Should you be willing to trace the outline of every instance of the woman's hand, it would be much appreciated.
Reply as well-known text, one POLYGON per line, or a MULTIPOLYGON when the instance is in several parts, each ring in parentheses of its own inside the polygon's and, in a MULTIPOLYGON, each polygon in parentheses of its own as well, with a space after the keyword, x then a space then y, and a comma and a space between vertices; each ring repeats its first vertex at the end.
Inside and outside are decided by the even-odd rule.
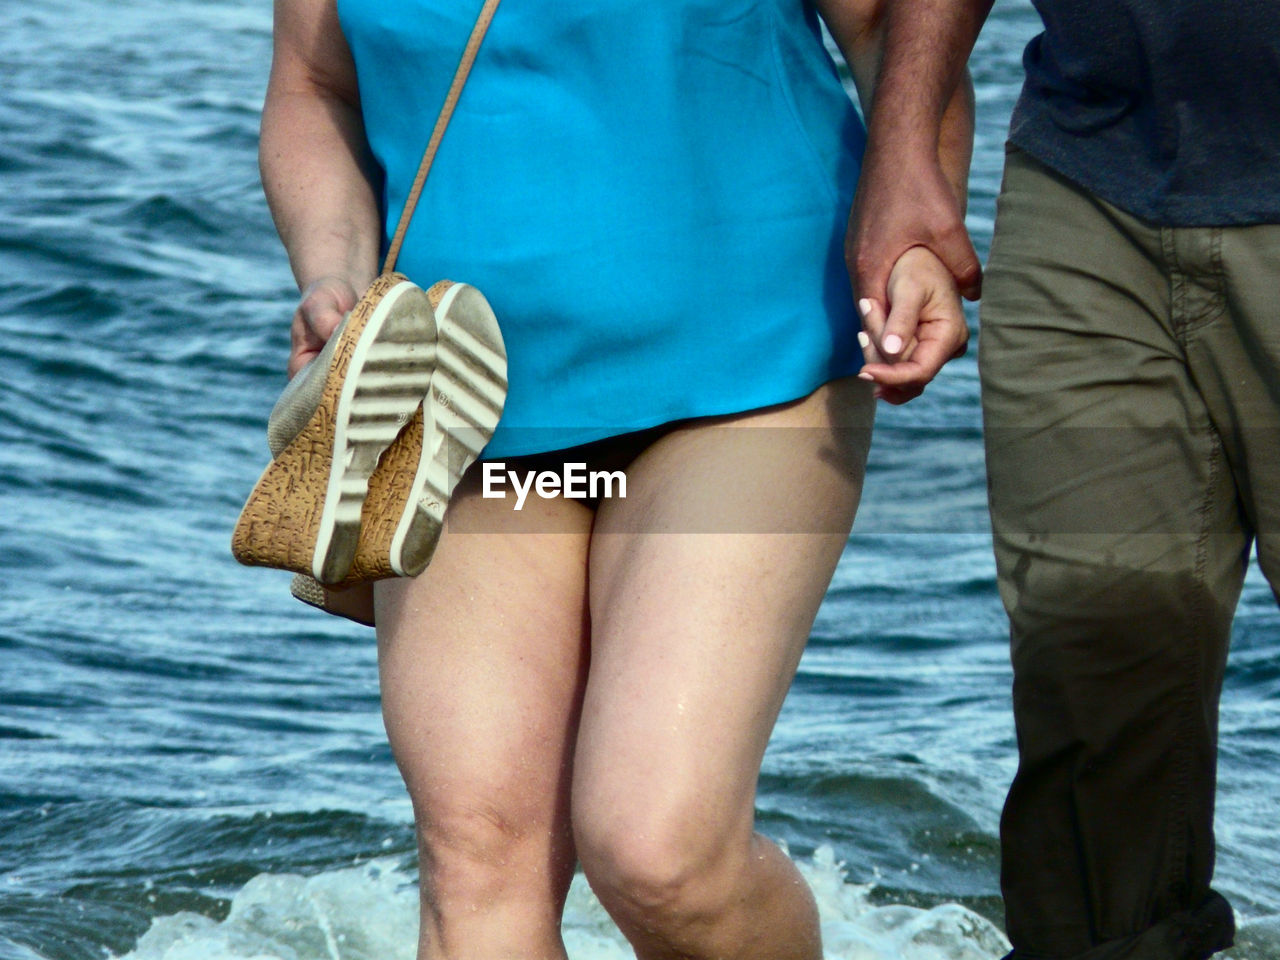
POLYGON ((300 301, 294 313, 291 328, 291 347, 287 370, 291 379, 320 352, 343 318, 355 306, 359 295, 350 281, 336 276, 323 276, 309 283, 303 291, 300 301))
POLYGON ((863 316, 863 331, 858 335, 866 363, 858 377, 876 383, 876 396, 894 404, 904 403, 919 396, 945 363, 966 353, 969 334, 955 280, 947 266, 926 247, 913 247, 902 253, 891 270, 887 286, 890 309, 888 317, 876 301, 864 297, 858 304, 863 316), (887 357, 876 347, 883 343, 887 357), (885 333, 886 326, 900 332, 885 333))

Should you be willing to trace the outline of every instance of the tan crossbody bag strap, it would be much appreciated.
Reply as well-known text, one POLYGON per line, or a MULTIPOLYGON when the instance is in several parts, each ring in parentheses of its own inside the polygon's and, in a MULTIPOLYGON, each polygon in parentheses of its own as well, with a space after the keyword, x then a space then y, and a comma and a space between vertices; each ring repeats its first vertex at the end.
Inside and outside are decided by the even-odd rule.
POLYGON ((485 0, 467 43, 421 161, 414 181, 408 195, 383 265, 382 274, 388 274, 394 270, 411 218, 440 144, 500 0, 485 0))

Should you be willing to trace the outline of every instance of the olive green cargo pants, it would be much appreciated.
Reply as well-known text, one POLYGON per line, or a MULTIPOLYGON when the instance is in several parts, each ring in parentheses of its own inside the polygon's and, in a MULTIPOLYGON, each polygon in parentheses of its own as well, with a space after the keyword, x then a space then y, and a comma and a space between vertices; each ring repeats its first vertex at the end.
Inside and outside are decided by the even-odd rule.
POLYGON ((1231 623, 1253 541, 1273 590, 1280 581, 1280 227, 1161 228, 1129 216, 1011 147, 1002 188, 981 316, 980 362, 991 508, 1000 592, 1011 622, 1014 698, 1020 765, 1002 816, 1002 878, 1009 934, 1018 959, 1192 960, 1230 945, 1234 925, 1227 902, 1211 890, 1217 715, 1231 623))

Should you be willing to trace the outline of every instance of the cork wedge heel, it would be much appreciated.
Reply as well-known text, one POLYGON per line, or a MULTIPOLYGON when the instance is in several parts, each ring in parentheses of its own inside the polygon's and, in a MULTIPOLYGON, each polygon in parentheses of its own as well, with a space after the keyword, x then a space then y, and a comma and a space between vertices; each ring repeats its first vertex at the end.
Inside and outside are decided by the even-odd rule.
POLYGON ((287 569, 306 574, 323 583, 340 583, 348 577, 357 552, 369 481, 385 451, 390 447, 421 403, 435 367, 436 326, 434 312, 424 292, 398 273, 379 277, 329 341, 324 351, 291 382, 272 412, 268 434, 273 457, 246 502, 232 537, 232 552, 241 563, 287 569))

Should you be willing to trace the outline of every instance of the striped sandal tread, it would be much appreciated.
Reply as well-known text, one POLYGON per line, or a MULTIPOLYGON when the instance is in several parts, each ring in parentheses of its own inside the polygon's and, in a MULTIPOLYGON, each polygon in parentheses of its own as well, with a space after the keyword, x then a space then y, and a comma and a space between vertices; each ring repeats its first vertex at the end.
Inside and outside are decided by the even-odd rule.
POLYGON ((420 370, 421 378, 415 381, 411 395, 412 406, 403 410, 401 423, 374 465, 368 466, 367 484, 356 527, 352 530, 351 561, 347 574, 335 583, 339 586, 400 575, 392 556, 395 532, 405 512, 412 509, 414 473, 423 454, 423 439, 425 432, 423 400, 435 371, 437 298, 415 286, 411 297, 426 300, 426 309, 430 312, 432 328, 431 359, 429 367, 420 370))
POLYGON ((425 569, 436 544, 452 494, 461 477, 491 439, 504 406, 507 388, 505 347, 490 306, 478 289, 456 284, 454 299, 445 304, 443 314, 438 310, 438 342, 436 371, 432 379, 426 422, 433 428, 424 440, 424 456, 431 459, 419 465, 414 494, 418 501, 412 513, 407 513, 392 548, 393 560, 402 574, 412 576, 425 569))
MULTIPOLYGON (((295 578, 292 591, 296 597, 314 606, 367 623, 363 616, 353 616, 334 606, 371 610, 371 596, 357 584, 404 575, 415 576, 428 566, 449 497, 430 510, 413 505, 414 516, 407 519, 415 530, 408 536, 413 557, 401 564, 410 567, 402 574, 395 570, 386 545, 399 522, 408 512, 422 456, 434 456, 449 479, 447 495, 492 434, 502 410, 501 399, 483 398, 484 410, 477 419, 453 413, 447 418, 476 436, 467 443, 457 443, 440 434, 437 420, 433 418, 432 436, 428 437, 422 407, 384 454, 371 478, 361 522, 360 539, 349 575, 330 589, 304 574, 295 578)), ((498 362, 477 362, 460 355, 470 378, 481 377, 494 384, 503 400, 506 392, 505 350, 499 329, 490 316, 487 326, 477 337, 494 352, 498 362)), ((425 291, 434 310, 438 308, 453 282, 444 279, 425 291)), ((433 390, 430 401, 438 411, 439 393, 433 390)))
POLYGON ((460 283, 438 317, 438 347, 425 420, 434 428, 425 439, 424 458, 413 482, 416 507, 405 515, 392 546, 392 561, 403 576, 416 576, 430 562, 455 487, 492 437, 507 396, 507 357, 500 330, 488 302, 477 289, 460 283))
POLYGON ((349 574, 334 586, 342 586, 398 576, 391 562, 390 545, 405 510, 409 509, 415 475, 423 448, 424 426, 423 409, 420 405, 404 429, 384 454, 370 480, 369 489, 362 512, 359 538, 349 574))
MULTIPOLYGON (((427 567, 443 524, 444 513, 456 482, 490 438, 499 417, 506 390, 505 350, 497 324, 481 294, 465 287, 458 292, 481 298, 483 329, 466 331, 483 345, 479 353, 489 355, 479 361, 464 348, 437 352, 437 374, 433 376, 430 396, 386 452, 370 480, 369 491, 362 516, 360 540, 349 576, 335 586, 342 587, 363 581, 399 576, 415 576, 427 567), (440 402, 436 382, 442 365, 454 369, 442 371, 452 380, 455 396, 468 392, 478 394, 469 406, 480 411, 478 417, 461 415, 440 402), (488 380, 488 397, 477 385, 488 380), (434 415, 425 417, 428 402, 434 415)), ((451 287, 462 286, 444 279, 426 290, 429 302, 437 311, 451 287)), ((438 331, 453 328, 444 317, 438 317, 438 331)))
MULTIPOLYGON (((350 572, 333 587, 347 587, 359 583, 398 576, 390 555, 390 544, 406 510, 410 509, 415 476, 422 456, 425 431, 424 412, 421 404, 404 429, 387 449, 370 479, 369 488, 362 511, 360 533, 350 572)), ((432 309, 437 309, 452 281, 442 280, 432 285, 425 292, 432 309)), ((314 587, 323 589, 317 581, 314 587)))

